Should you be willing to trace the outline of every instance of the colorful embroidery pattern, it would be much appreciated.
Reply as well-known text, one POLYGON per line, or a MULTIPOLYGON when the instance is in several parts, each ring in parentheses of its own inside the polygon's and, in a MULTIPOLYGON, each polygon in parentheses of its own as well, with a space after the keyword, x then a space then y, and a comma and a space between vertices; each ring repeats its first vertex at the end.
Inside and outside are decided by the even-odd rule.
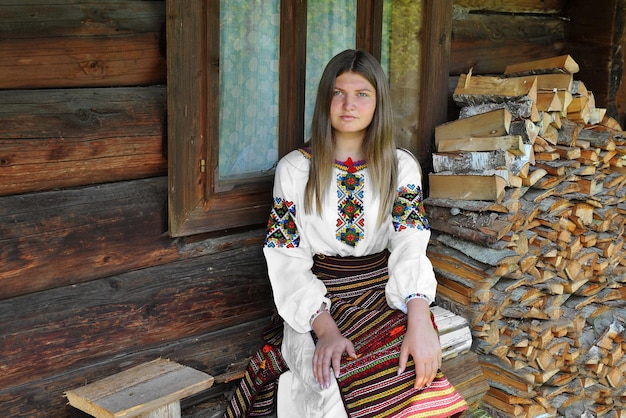
POLYGON ((364 191, 364 179, 362 175, 350 172, 340 172, 337 179, 338 208, 337 231, 336 236, 338 240, 346 244, 354 247, 364 237, 364 209, 363 205, 364 191))
POLYGON ((416 228, 422 230, 427 230, 431 228, 426 217, 423 202, 423 195, 420 187, 413 184, 409 184, 398 189, 398 195, 393 208, 392 218, 394 227, 396 231, 400 231, 406 228, 416 228))
POLYGON ((350 173, 354 173, 363 169, 367 167, 367 164, 365 160, 360 160, 355 162, 349 157, 345 162, 335 161, 335 166, 341 170, 346 171, 350 173))
POLYGON ((278 248, 282 247, 291 248, 298 247, 300 240, 298 229, 294 219, 296 214, 296 208, 293 202, 277 197, 274 200, 273 205, 268 222, 268 230, 265 242, 265 246, 272 248, 278 248))

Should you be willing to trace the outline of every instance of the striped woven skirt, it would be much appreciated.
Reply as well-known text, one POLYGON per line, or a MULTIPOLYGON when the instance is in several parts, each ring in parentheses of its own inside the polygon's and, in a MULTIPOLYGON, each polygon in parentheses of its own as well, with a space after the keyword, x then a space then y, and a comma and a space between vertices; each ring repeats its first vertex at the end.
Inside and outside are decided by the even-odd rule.
POLYGON ((467 404, 439 370, 430 387, 419 390, 414 389, 415 370, 412 358, 407 364, 406 370, 399 376, 397 374, 400 350, 407 324, 406 314, 388 307, 384 290, 388 279, 387 263, 388 251, 365 257, 341 257, 315 256, 313 272, 325 283, 331 302, 331 313, 343 335, 352 341, 360 357, 352 360, 346 356, 342 359, 341 374, 338 381, 343 401, 349 416, 353 418, 448 417, 457 415, 467 409, 467 404))
MULTIPOLYGON (((363 257, 332 257, 320 255, 314 257, 313 272, 325 283, 331 303, 330 312, 344 336, 351 340, 360 356, 357 360, 343 357, 341 365, 341 376, 337 379, 346 411, 350 418, 455 417, 468 408, 466 403, 439 370, 430 387, 419 390, 414 389, 415 371, 413 360, 409 359, 406 369, 401 375, 397 375, 400 349, 406 329, 407 319, 403 312, 389 308, 386 301, 385 288, 388 278, 387 264, 389 253, 385 252, 363 257)), ((263 331, 266 344, 252 357, 223 417, 230 418, 266 415, 272 413, 276 379, 288 368, 280 352, 283 326, 279 318, 263 331)))

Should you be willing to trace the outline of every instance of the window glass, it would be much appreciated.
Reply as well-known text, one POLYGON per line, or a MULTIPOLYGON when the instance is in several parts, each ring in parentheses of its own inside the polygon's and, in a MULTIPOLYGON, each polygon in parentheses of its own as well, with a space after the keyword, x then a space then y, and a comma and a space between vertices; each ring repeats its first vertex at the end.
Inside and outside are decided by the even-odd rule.
POLYGON ((307 4, 307 35, 305 105, 304 140, 308 139, 318 84, 325 65, 334 55, 346 49, 355 48, 356 40, 356 0, 309 0, 307 4))
POLYGON ((381 37, 381 64, 389 80, 389 58, 390 50, 391 30, 392 0, 383 0, 382 32, 381 37))
MULTIPOLYGON (((219 159, 219 180, 235 179, 270 170, 278 159, 280 15, 280 0, 222 0, 220 4, 219 159)), ((319 80, 325 64, 336 54, 345 49, 355 47, 357 0, 308 0, 307 6, 306 75, 303 141, 308 138, 319 80)), ((381 61, 384 69, 388 69, 390 16, 391 0, 383 0, 383 16, 381 61)))
POLYGON ((248 173, 258 173, 271 169, 278 156, 278 98, 279 78, 280 0, 222 0, 220 4, 220 73, 219 161, 219 179, 237 178, 248 173))

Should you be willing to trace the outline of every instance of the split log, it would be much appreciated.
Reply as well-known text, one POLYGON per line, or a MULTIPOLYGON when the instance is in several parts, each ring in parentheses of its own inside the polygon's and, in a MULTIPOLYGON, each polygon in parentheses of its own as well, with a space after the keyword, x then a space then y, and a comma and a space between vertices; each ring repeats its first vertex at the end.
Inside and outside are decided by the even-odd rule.
POLYGON ((485 103, 498 103, 530 100, 536 103, 537 97, 537 83, 536 79, 530 80, 526 78, 508 78, 488 76, 474 76, 470 73, 460 75, 457 85, 453 93, 453 99, 459 106, 473 105, 485 103))
POLYGON ((437 152, 443 152, 466 151, 481 151, 506 150, 518 154, 526 152, 521 135, 505 135, 507 136, 489 137, 471 137, 456 139, 441 139, 437 145, 437 152))
POLYGON ((508 134, 511 121, 511 113, 505 109, 500 109, 466 118, 453 121, 440 125, 435 128, 435 143, 437 146, 440 141, 448 139, 455 139, 473 137, 498 137, 508 134))
POLYGON ((504 196, 504 190, 507 183, 508 172, 500 170, 498 174, 488 175, 482 175, 462 174, 458 175, 451 173, 433 173, 429 174, 430 196, 434 198, 447 199, 470 200, 485 200, 497 202, 501 202, 504 196))
POLYGON ((579 66, 573 58, 569 54, 555 57, 507 65, 504 72, 505 75, 539 74, 554 73, 569 73, 571 74, 579 72, 579 66))
POLYGON ((479 103, 462 107, 458 118, 461 119, 504 108, 510 112, 513 120, 520 119, 532 119, 533 115, 536 110, 535 102, 530 99, 522 99, 518 100, 498 103, 491 102, 485 103, 479 103))
POLYGON ((433 154, 433 169, 435 173, 450 171, 456 174, 465 174, 475 172, 482 172, 505 169, 509 171, 514 175, 518 175, 525 165, 529 163, 528 156, 524 154, 517 154, 504 150, 496 150, 492 151, 468 151, 441 153, 437 153, 433 154))

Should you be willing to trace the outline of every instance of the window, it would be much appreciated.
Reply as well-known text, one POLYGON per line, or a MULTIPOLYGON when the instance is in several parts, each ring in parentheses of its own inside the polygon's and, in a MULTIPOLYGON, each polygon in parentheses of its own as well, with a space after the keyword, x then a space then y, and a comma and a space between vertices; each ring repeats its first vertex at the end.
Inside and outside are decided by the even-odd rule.
POLYGON ((302 143, 307 133, 315 87, 324 65, 336 52, 349 47, 365 48, 380 59, 389 76, 399 145, 412 150, 420 160, 424 172, 428 172, 433 146, 434 126, 446 121, 451 24, 453 0, 222 0, 167 0, 168 124, 169 233, 173 237, 266 223, 271 203, 272 165, 278 159, 302 143), (263 42, 255 42, 250 32, 258 34, 263 42), (337 21, 337 33, 327 27, 337 21), (243 94, 244 102, 232 101, 243 94), (263 79, 247 80, 260 74, 263 79), (246 53, 240 52, 242 45, 248 48, 246 53))
POLYGON ((171 236, 182 236, 266 222, 271 203, 272 168, 279 158, 303 143, 312 111, 315 91, 323 66, 336 53, 347 48, 364 48, 381 57, 382 0, 230 0, 216 1, 170 0, 167 5, 168 25, 168 90, 169 230, 171 236))

